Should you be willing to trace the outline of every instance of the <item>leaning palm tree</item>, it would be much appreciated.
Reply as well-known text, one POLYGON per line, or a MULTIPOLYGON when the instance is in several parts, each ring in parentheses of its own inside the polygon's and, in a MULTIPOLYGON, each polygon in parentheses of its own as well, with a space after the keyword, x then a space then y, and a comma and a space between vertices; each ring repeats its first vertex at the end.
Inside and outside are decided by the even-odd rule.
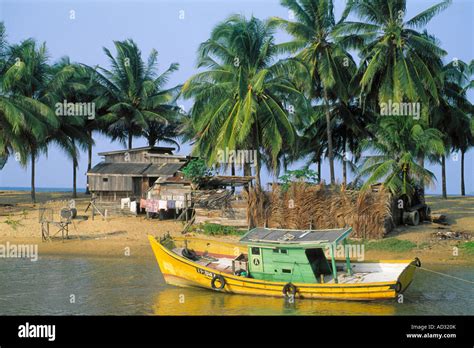
POLYGON ((295 58, 305 63, 308 67, 311 86, 310 97, 315 100, 322 99, 325 108, 327 147, 327 152, 329 161, 331 185, 335 183, 334 158, 334 149, 332 131, 331 103, 335 100, 340 100, 347 102, 350 96, 348 90, 352 77, 355 72, 356 66, 351 56, 337 40, 336 30, 346 18, 348 11, 345 11, 339 21, 335 20, 333 0, 281 0, 282 5, 290 9, 295 17, 295 21, 275 17, 270 20, 271 24, 283 28, 294 37, 293 41, 281 45, 282 50, 297 54, 295 58))
MULTIPOLYGON (((198 67, 208 69, 191 77, 183 87, 183 97, 195 99, 192 111, 192 129, 196 131, 194 150, 196 154, 206 157, 208 164, 217 164, 219 151, 246 149, 256 150, 255 174, 257 187, 260 187, 260 173, 262 162, 261 151, 266 154, 272 164, 272 170, 276 169, 278 157, 283 147, 283 143, 293 144, 295 132, 290 120, 291 115, 284 106, 301 104, 303 96, 290 79, 287 61, 274 62, 280 50, 274 42, 273 31, 267 24, 254 17, 248 19, 239 15, 233 15, 215 27, 212 32, 210 39, 200 45, 198 67)), ((243 172, 248 175, 250 167, 247 162, 243 172)))
POLYGON ((104 87, 105 93, 96 101, 100 105, 106 105, 107 112, 102 118, 102 122, 105 126, 108 133, 114 140, 118 139, 124 142, 128 140, 128 148, 131 149, 133 137, 141 135, 143 129, 146 129, 148 121, 152 121, 166 123, 168 112, 177 110, 175 103, 177 93, 181 86, 166 89, 164 88, 171 74, 178 69, 178 64, 174 63, 165 71, 161 75, 157 75, 157 60, 158 54, 156 50, 152 51, 146 63, 142 60, 141 53, 135 42, 131 39, 124 41, 113 41, 117 52, 116 57, 105 47, 104 51, 111 63, 111 70, 99 67, 96 71, 97 82, 104 87))
POLYGON ((45 151, 46 139, 49 133, 58 127, 59 121, 51 107, 47 105, 46 94, 51 90, 60 88, 62 84, 71 74, 71 69, 64 69, 57 73, 54 79, 51 78, 50 68, 47 62, 48 57, 45 44, 38 46, 33 39, 29 39, 8 48, 5 72, 2 79, 2 90, 10 100, 19 102, 15 104, 21 107, 20 113, 12 113, 11 109, 6 111, 5 115, 10 118, 10 122, 22 123, 21 128, 16 128, 16 134, 21 140, 24 153, 28 153, 31 159, 31 198, 35 203, 35 163, 39 154, 45 151))

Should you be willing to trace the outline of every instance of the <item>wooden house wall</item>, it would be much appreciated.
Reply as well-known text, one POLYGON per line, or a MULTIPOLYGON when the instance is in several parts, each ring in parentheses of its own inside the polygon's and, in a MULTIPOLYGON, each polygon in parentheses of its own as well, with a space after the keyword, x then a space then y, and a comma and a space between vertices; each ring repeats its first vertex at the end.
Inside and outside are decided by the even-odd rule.
POLYGON ((110 191, 133 192, 133 184, 132 177, 128 176, 116 175, 89 175, 89 187, 92 192, 97 191, 110 191), (108 181, 104 181, 105 178, 108 181))

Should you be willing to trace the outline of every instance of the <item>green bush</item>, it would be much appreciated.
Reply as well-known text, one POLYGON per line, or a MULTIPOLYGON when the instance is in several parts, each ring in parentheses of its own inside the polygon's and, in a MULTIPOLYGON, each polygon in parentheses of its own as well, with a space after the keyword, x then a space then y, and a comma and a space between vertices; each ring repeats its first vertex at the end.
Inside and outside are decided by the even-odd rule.
POLYGON ((365 248, 368 250, 379 250, 397 252, 402 252, 409 251, 417 247, 416 243, 406 240, 401 240, 394 238, 388 238, 375 241, 369 241, 365 243, 365 248))
POLYGON ((217 224, 209 223, 205 223, 198 226, 195 230, 198 232, 208 235, 216 236, 217 235, 239 235, 243 234, 243 231, 239 230, 234 227, 230 226, 225 226, 217 224))
POLYGON ((189 180, 190 180, 195 184, 201 184, 204 179, 212 175, 211 170, 207 166, 203 159, 192 159, 182 170, 184 176, 189 180))
POLYGON ((461 244, 460 248, 468 254, 474 254, 474 241, 468 241, 470 242, 466 242, 462 244, 461 244))

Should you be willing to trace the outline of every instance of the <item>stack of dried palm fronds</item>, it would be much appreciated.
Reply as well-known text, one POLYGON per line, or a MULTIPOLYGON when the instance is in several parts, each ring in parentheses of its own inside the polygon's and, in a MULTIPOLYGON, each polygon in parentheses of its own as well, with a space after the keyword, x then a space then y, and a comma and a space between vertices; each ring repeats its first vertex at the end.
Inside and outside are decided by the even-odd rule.
POLYGON ((192 196, 193 202, 195 206, 200 208, 217 209, 224 209, 230 206, 230 203, 232 199, 232 192, 225 190, 207 190, 205 191, 194 191, 192 196))
POLYGON ((252 189, 247 195, 248 205, 247 213, 250 226, 265 226, 275 228, 308 229, 317 229, 338 228, 348 226, 354 227, 352 237, 369 238, 381 238, 393 229, 394 225, 392 221, 391 210, 391 197, 384 189, 377 192, 365 192, 344 190, 340 187, 330 188, 323 185, 309 185, 302 183, 294 183, 285 193, 278 187, 271 192, 266 193, 252 189))

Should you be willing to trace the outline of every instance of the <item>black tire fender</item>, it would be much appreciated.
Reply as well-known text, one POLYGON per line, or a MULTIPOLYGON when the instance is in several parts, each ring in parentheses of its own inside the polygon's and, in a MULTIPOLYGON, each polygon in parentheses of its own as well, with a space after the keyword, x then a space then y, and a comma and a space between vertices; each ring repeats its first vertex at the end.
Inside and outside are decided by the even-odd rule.
POLYGON ((211 286, 214 290, 218 290, 219 291, 223 289, 225 287, 226 283, 225 279, 223 276, 219 275, 214 275, 214 276, 211 281, 211 286), (220 285, 218 288, 216 285, 216 281, 219 281, 220 285))
POLYGON ((286 284, 285 285, 282 290, 283 293, 285 297, 294 297, 297 291, 297 287, 290 282, 286 284))
POLYGON ((186 248, 182 250, 182 256, 184 256, 186 258, 194 261, 198 259, 198 257, 196 253, 192 250, 186 248))

